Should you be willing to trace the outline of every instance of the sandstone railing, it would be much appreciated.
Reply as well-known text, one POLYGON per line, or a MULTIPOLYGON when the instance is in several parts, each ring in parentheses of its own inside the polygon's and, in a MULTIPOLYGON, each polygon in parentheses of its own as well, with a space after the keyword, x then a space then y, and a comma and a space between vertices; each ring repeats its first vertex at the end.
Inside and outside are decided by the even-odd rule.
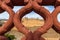
POLYGON ((60 24, 57 20, 57 16, 60 11, 60 5, 59 7, 60 1, 60 0, 0 0, 0 13, 5 12, 3 11, 7 11, 10 16, 9 17, 8 21, 3 25, 2 26, 1 28, 0 26, 0 40, 10 40, 4 36, 5 33, 9 31, 15 26, 16 26, 16 27, 19 31, 20 32, 24 34, 26 36, 21 39, 22 40, 46 40, 40 36, 42 36, 42 35, 48 31, 51 27, 58 33, 60 33, 60 24), (22 17, 27 14, 31 12, 32 11, 33 11, 42 16, 43 17, 45 22, 44 25, 39 28, 33 32, 26 28, 21 22, 22 17), (52 13, 52 14, 46 9, 43 7, 41 6, 44 5, 53 5, 55 8, 53 12, 52 13), (21 5, 25 6, 18 11, 16 13, 12 10, 14 6, 23 6, 21 5))

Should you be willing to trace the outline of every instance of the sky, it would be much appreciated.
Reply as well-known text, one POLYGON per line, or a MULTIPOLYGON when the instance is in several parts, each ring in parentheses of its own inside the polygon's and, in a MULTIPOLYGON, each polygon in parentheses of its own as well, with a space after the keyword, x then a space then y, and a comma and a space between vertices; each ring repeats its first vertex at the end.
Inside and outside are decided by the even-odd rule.
MULTIPOLYGON (((43 19, 43 18, 33 11, 30 13, 29 13, 23 17, 33 18, 36 18, 43 19)), ((2 12, 4 13, 0 14, 0 19, 8 19, 9 17, 9 16, 8 12, 2 12)), ((45 7, 48 11, 49 9, 50 13, 52 13, 54 9, 54 6, 42 6, 45 7)), ((24 6, 16 6, 13 8, 14 12, 16 12, 24 6)), ((57 19, 60 23, 60 14, 58 14, 57 19)))

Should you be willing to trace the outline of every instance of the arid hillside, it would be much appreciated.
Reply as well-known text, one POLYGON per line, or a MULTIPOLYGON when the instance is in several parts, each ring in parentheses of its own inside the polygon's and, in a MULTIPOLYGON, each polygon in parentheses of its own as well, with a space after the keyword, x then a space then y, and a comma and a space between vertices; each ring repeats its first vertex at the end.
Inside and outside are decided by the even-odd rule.
POLYGON ((26 27, 30 27, 41 26, 44 24, 44 21, 41 19, 42 20, 38 19, 29 18, 31 19, 25 18, 22 19, 22 24, 26 27))

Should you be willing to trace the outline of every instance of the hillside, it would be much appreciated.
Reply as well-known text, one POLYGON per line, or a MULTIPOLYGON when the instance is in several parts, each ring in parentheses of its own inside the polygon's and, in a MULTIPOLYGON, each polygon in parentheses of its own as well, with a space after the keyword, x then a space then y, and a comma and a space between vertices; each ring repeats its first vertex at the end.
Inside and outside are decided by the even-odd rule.
MULTIPOLYGON (((21 22, 22 22, 23 25, 32 31, 36 30, 38 28, 44 24, 44 21, 39 19, 29 18, 31 19, 25 18, 23 18, 21 22)), ((59 34, 56 32, 55 32, 52 28, 48 30, 47 33, 46 33, 43 35, 41 36, 43 37, 47 40, 59 40, 60 38, 60 34, 59 34)), ((23 35, 19 32, 18 31, 15 27, 10 31, 7 33, 10 34, 15 35, 16 39, 14 40, 20 40, 21 39, 23 35)))
POLYGON ((35 19, 31 18, 29 19, 24 18, 23 20, 22 18, 22 24, 26 27, 31 27, 42 26, 44 23, 44 21, 39 19, 35 19))

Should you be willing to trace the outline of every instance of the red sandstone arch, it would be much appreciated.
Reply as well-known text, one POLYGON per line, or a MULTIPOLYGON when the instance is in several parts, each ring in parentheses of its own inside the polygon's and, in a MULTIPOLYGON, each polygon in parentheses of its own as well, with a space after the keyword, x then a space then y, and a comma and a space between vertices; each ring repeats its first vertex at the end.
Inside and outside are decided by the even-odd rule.
POLYGON ((0 0, 0 7, 8 12, 9 16, 10 15, 8 20, 5 24, 0 27, 0 35, 5 33, 11 29, 14 25, 13 22, 14 12, 11 7, 7 6, 5 3, 6 2, 3 2, 0 0))
MULTIPOLYGON (((23 16, 27 14, 33 10, 40 15, 45 19, 45 23, 42 27, 37 29, 34 33, 34 40, 40 40, 41 35, 45 33, 46 31, 47 33, 47 30, 51 28, 52 24, 52 18, 49 11, 42 7, 38 5, 35 1, 31 1, 31 2, 27 4, 24 8, 21 9, 15 14, 14 19, 14 23, 17 29, 24 34, 27 35, 29 34, 30 31, 26 28, 25 28, 23 24, 22 26, 21 20, 23 16), (32 3, 32 4, 31 5, 31 3, 32 3), (34 6, 34 4, 35 4, 35 5, 34 6)), ((32 40, 31 37, 30 39, 26 39, 28 40, 32 40)), ((28 35, 30 36, 32 37, 32 35, 28 35)))
POLYGON ((53 23, 54 24, 53 28, 56 32, 60 33, 60 24, 57 19, 57 16, 60 11, 60 6, 58 6, 58 8, 57 6, 53 12, 52 11, 53 23))

